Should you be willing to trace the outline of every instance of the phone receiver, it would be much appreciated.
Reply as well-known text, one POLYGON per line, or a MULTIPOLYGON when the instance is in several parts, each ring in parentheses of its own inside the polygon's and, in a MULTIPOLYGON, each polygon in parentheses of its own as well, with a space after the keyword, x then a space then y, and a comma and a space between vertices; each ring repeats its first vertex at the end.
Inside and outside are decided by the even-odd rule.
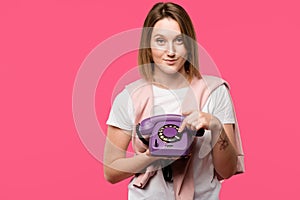
POLYGON ((151 134, 154 127, 158 122, 164 122, 173 121, 182 123, 181 122, 183 121, 184 117, 180 115, 171 114, 167 114, 165 115, 159 115, 155 116, 145 119, 140 123, 140 127, 139 131, 140 131, 142 135, 147 135, 151 134))

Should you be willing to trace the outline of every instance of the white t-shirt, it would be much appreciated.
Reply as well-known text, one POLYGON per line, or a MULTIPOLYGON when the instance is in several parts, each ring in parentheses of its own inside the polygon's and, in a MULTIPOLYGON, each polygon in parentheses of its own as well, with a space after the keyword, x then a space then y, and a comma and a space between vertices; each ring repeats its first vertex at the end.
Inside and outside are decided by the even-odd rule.
MULTIPOLYGON (((194 152, 198 152, 198 156, 194 156, 193 164, 194 170, 194 177, 195 191, 194 200, 215 200, 219 198, 219 192, 221 187, 220 183, 214 175, 214 169, 211 152, 212 148, 210 131, 206 130, 204 136, 197 138, 197 144, 194 152)), ((210 113, 219 119, 224 124, 234 124, 235 121, 231 99, 230 95, 225 85, 221 85, 211 93, 204 106, 202 112, 210 113)), ((134 117, 132 100, 128 91, 125 89, 120 93, 118 94, 114 101, 109 117, 107 121, 107 125, 111 125, 126 130, 131 131, 134 126, 134 117)), ((173 90, 169 90, 153 86, 154 104, 153 115, 166 114, 181 114, 181 104, 189 88, 185 88, 173 90)), ((162 197, 168 193, 173 193, 172 183, 167 182, 163 183, 155 183, 158 184, 164 184, 164 189, 168 191, 157 191, 160 189, 156 187, 151 187, 151 181, 154 182, 158 180, 150 180, 147 187, 147 191, 134 187, 131 182, 128 187, 129 189, 129 199, 165 199, 162 197)))

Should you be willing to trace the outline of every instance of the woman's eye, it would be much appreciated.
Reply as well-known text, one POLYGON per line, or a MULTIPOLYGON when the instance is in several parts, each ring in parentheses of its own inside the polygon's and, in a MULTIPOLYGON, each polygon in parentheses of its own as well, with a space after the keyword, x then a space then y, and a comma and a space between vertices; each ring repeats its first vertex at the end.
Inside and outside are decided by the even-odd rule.
POLYGON ((158 38, 157 40, 156 38, 156 42, 160 45, 161 45, 165 44, 165 40, 163 39, 158 38))
POLYGON ((175 41, 176 43, 177 44, 183 44, 183 40, 180 36, 178 39, 177 37, 175 41))

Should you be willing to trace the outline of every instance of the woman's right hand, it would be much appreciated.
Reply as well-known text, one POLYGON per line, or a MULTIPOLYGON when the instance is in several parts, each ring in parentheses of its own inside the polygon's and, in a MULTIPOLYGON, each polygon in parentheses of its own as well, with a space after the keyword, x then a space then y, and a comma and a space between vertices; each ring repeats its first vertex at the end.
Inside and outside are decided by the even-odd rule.
POLYGON ((145 152, 139 154, 132 157, 126 157, 128 146, 131 140, 131 132, 123 130, 119 128, 112 126, 108 126, 106 142, 104 150, 104 173, 105 177, 108 181, 112 183, 116 183, 125 179, 132 176, 137 173, 144 170, 147 166, 156 161, 160 159, 166 159, 164 158, 151 156, 148 148, 145 152))

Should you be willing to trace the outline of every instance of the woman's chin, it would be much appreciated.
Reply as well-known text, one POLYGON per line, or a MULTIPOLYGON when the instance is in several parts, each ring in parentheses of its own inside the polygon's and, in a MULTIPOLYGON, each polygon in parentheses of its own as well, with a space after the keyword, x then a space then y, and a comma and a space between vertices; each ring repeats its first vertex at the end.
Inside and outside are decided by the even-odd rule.
POLYGON ((160 71, 166 74, 172 75, 178 73, 179 73, 179 68, 177 66, 173 65, 160 65, 159 68, 160 71))

